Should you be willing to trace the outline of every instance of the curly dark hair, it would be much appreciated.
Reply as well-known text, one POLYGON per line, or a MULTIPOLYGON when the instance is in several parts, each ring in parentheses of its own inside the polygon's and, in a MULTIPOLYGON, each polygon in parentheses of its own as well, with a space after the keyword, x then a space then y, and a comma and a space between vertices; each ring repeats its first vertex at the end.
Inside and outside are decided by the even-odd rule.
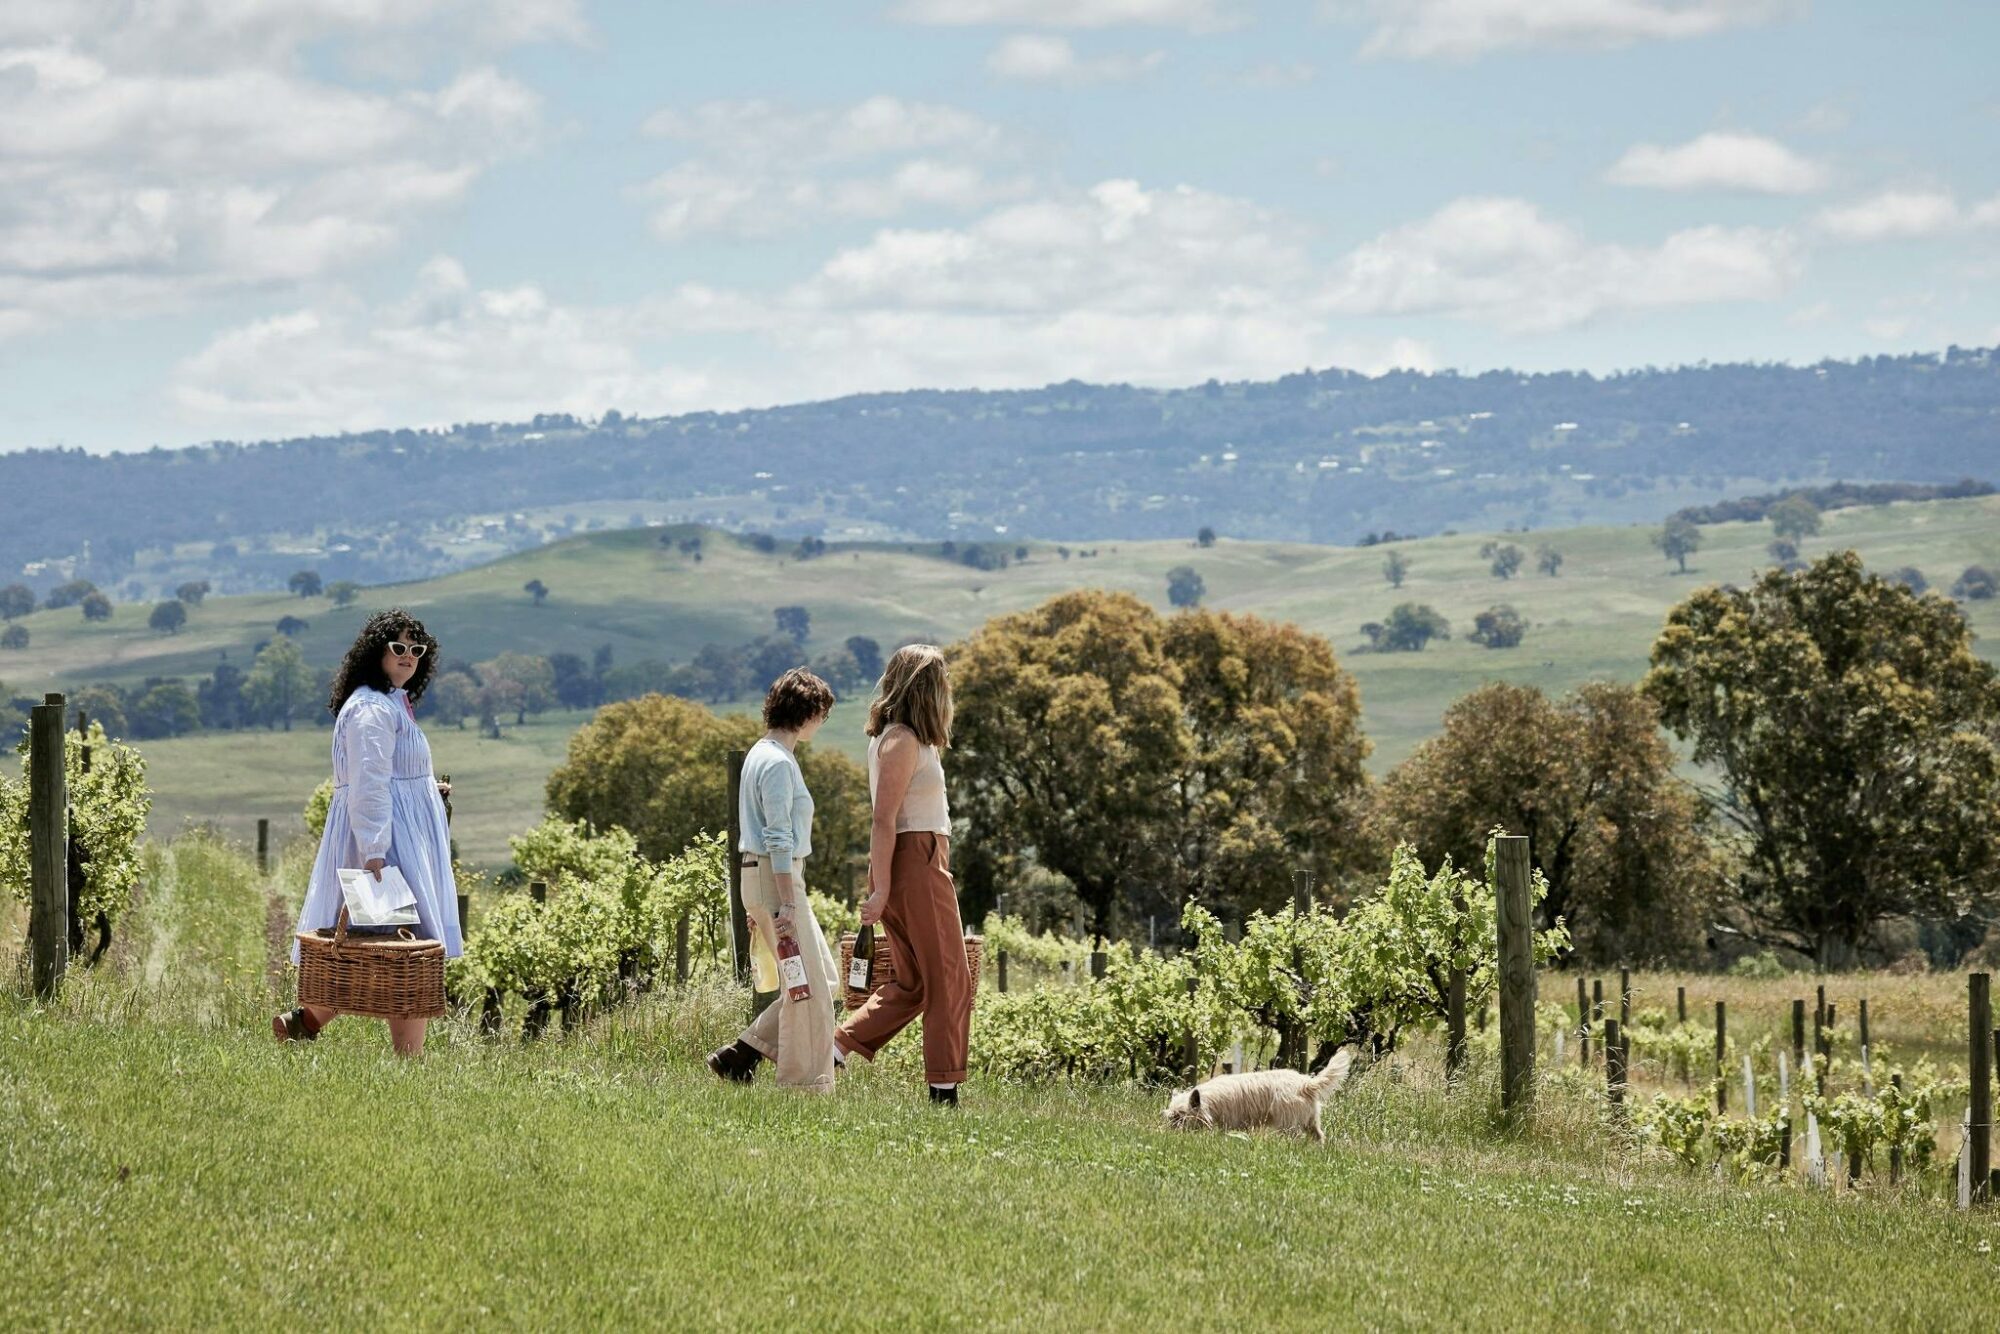
POLYGON ((766 727, 774 730, 795 731, 808 722, 829 712, 836 702, 835 694, 825 681, 804 668, 793 668, 779 677, 769 690, 763 709, 763 719, 766 727))
POLYGON ((392 687, 380 664, 391 641, 424 645, 426 650, 405 689, 413 704, 421 698, 439 663, 438 643, 418 620, 401 608, 392 608, 369 617, 334 675, 328 707, 336 715, 355 690, 365 685, 387 694, 392 687))

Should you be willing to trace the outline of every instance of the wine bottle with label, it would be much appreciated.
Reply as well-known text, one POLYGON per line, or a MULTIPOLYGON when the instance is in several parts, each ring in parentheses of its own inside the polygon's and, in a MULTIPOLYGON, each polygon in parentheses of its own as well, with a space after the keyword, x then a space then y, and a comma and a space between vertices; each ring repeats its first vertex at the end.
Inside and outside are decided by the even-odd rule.
POLYGON ((847 985, 850 990, 866 992, 872 989, 874 954, 874 928, 872 924, 862 925, 856 937, 848 970, 847 985))
POLYGON ((780 974, 789 1002, 807 1001, 812 995, 810 984, 798 943, 793 937, 786 935, 778 939, 777 954, 780 974))

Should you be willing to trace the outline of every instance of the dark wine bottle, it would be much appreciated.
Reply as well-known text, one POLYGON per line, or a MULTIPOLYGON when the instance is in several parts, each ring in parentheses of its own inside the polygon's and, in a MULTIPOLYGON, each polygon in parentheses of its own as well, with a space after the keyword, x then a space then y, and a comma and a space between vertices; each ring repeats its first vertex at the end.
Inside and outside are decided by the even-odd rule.
POLYGON ((874 954, 874 926, 870 924, 861 926, 854 943, 852 956, 848 967, 847 986, 852 990, 865 992, 872 989, 874 954))

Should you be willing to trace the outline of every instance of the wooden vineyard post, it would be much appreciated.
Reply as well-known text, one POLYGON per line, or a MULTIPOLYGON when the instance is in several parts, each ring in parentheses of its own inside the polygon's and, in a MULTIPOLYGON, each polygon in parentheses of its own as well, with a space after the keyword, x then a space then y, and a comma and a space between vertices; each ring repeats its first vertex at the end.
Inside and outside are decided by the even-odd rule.
POLYGON ((1631 1018, 1631 993, 1629 968, 1621 967, 1619 985, 1619 1018, 1620 1032, 1629 1035, 1631 1018))
POLYGON ((1498 940, 1502 1108, 1511 1115, 1523 1115, 1531 1111, 1534 1091, 1535 978, 1529 852, 1529 840, 1524 836, 1502 835, 1497 838, 1496 855, 1497 904, 1496 925, 1498 940))
POLYGON ((1453 896, 1454 918, 1453 938, 1454 958, 1447 974, 1447 1030, 1446 1075, 1448 1081, 1454 1079, 1464 1066, 1466 1054, 1466 1024, 1465 1005, 1466 975, 1456 956, 1462 954, 1464 943, 1460 934, 1466 913, 1466 906, 1462 895, 1455 891, 1453 896))
POLYGON ((1304 866, 1295 869, 1293 874, 1295 911, 1300 915, 1305 915, 1311 911, 1314 899, 1315 878, 1312 871, 1304 866))
POLYGON ((269 870, 269 832, 270 822, 267 817, 259 817, 256 822, 257 832, 257 867, 260 875, 267 875, 269 870))
POLYGON ((1463 1068, 1466 1054, 1465 971, 1455 967, 1449 971, 1447 993, 1447 1033, 1446 1074, 1448 1080, 1454 1079, 1463 1068))
POLYGON ((530 883, 530 898, 537 904, 545 904, 547 897, 547 882, 537 880, 530 883))
POLYGON ((1108 967, 1108 952, 1101 950, 1093 950, 1090 955, 1090 975, 1093 980, 1101 980, 1105 977, 1108 967))
POLYGON ((1677 995, 1676 999, 1677 1007, 1677 1024, 1685 1025, 1687 1021, 1686 987, 1683 985, 1676 988, 1677 995))
POLYGON ((30 899, 29 943, 33 987, 38 996, 51 999, 59 988, 67 968, 70 932, 68 890, 68 800, 66 783, 64 726, 65 696, 51 692, 31 711, 29 777, 30 899))
POLYGON ((465 932, 469 919, 469 895, 459 892, 456 896, 456 905, 461 934, 465 932))
MULTIPOLYGON (((1191 1023, 1185 1038, 1184 1060, 1188 1070, 1190 1081, 1196 1083, 1200 1082, 1199 1051, 1196 1033, 1191 1023)), ((1185 981, 1191 1008, 1197 994, 1199 982, 1197 977, 1191 976, 1185 981)), ((1004 980, 1004 963, 1002 976, 1004 980)))
POLYGON ((676 985, 685 985, 689 978, 690 967, 689 946, 689 938, 690 924, 689 915, 683 913, 676 923, 674 951, 676 985))
POLYGON ((739 981, 748 981, 751 970, 749 929, 742 898, 742 870, 739 849, 742 834, 739 807, 742 769, 746 752, 731 749, 726 755, 727 831, 727 850, 730 927, 734 974, 739 981))
POLYGON ((997 970, 997 989, 999 993, 1004 994, 1008 992, 1008 954, 1006 950, 1002 949, 997 952, 996 958, 997 970))
POLYGON ((1864 996, 1858 1001, 1858 1042, 1860 1048, 1865 1049, 1870 1045, 1870 1033, 1868 999, 1864 996))
POLYGON ((1585 979, 1579 974, 1576 979, 1578 1024, 1580 1035, 1580 1064, 1587 1069, 1590 1064, 1590 1041, 1591 1023, 1585 979))
POLYGON ((1604 1045, 1606 1059, 1607 1095, 1614 1119, 1622 1119, 1626 1079, 1626 1053, 1622 1045, 1621 1027, 1617 1020, 1607 1020, 1605 1028, 1604 1045))
POLYGON ((1816 1092, 1823 1098, 1826 1086, 1826 1062, 1827 1040, 1826 1033, 1827 1013, 1824 984, 1816 987, 1816 1000, 1813 1029, 1813 1049, 1816 1077, 1816 1092))
POLYGON ((1717 1112, 1727 1112, 1726 1050, 1726 1002, 1717 1000, 1715 1014, 1715 1055, 1717 1112))
POLYGON ((1601 1034, 1604 1017, 1603 988, 1602 978, 1592 980, 1592 998, 1590 1026, 1601 1034))
POLYGON ((1801 997, 1793 1000, 1792 1017, 1792 1060, 1795 1069, 1803 1069, 1804 1047, 1804 1001, 1801 997))
POLYGON ((1967 1150, 1973 1203, 1985 1203, 1991 1199, 1990 1164, 1990 1132, 1993 1116, 1991 1080, 1992 1074, 1992 1023, 1989 974, 1979 971, 1968 976, 1968 1018, 1970 1102, 1967 1150))
MULTIPOLYGON (((1890 1184, 1895 1185, 1900 1181, 1903 1164, 1903 1157, 1900 1138, 1891 1147, 1889 1160, 1890 1184)), ((1900 1093, 1902 1086, 1902 1076, 1899 1071, 1891 1074, 1891 1085, 1900 1093)))

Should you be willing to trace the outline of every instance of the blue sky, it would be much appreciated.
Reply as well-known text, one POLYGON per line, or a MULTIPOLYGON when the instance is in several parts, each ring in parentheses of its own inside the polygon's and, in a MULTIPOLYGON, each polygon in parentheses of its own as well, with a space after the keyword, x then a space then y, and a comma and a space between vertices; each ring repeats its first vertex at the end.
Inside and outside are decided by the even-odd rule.
POLYGON ((63 443, 95 450, 618 408, 638 414, 763 405, 868 389, 1034 385, 1071 377, 1162 384, 1273 375, 1304 366, 1611 369, 1711 360, 1819 358, 2000 342, 2000 104, 1991 76, 2000 6, 1783 0, 747 0, 644 4, 578 0, 197 0, 12 0, 0 26, 0 449, 63 443))

